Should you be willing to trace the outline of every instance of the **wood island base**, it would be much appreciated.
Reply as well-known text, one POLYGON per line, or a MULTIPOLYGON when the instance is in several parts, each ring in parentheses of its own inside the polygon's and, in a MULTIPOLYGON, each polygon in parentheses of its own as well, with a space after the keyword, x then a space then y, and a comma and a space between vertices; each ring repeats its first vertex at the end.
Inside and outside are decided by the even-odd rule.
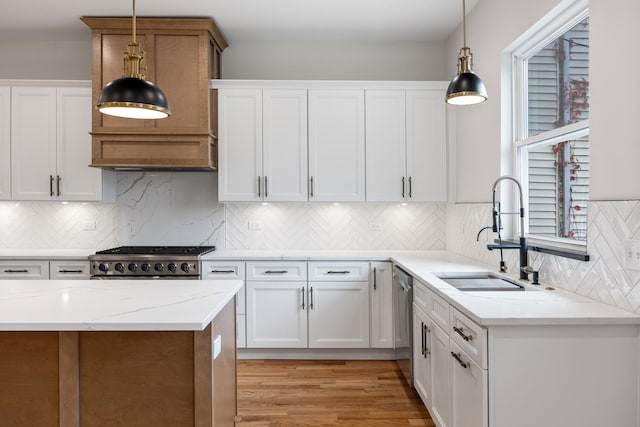
POLYGON ((4 427, 81 427, 108 426, 147 427, 225 427, 234 425, 237 408, 235 324, 235 301, 231 300, 204 331, 23 331, 0 332, 0 424, 4 427), (214 357, 214 342, 218 336, 221 341, 221 352, 214 357))

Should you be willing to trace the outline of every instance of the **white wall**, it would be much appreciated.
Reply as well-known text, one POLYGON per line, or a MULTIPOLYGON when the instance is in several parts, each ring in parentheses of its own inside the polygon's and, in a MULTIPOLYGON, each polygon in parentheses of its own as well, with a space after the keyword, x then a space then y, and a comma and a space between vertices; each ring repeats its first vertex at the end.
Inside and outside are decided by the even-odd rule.
POLYGON ((0 57, 2 61, 0 68, 0 79, 45 79, 68 80, 91 80, 91 33, 88 29, 80 35, 74 34, 29 35, 0 33, 0 57))
POLYGON ((605 0, 590 0, 591 44, 590 122, 591 174, 590 186, 591 200, 617 200, 640 199, 640 133, 637 128, 640 117, 640 103, 637 98, 640 88, 640 79, 633 74, 640 68, 640 55, 637 54, 635 46, 638 36, 637 21, 640 16, 640 2, 636 0, 617 0, 613 2, 605 0))
POLYGON ((444 54, 444 43, 357 43, 304 41, 262 42, 258 40, 253 42, 237 42, 231 45, 223 52, 222 63, 222 76, 226 79, 286 79, 301 80, 322 79, 345 80, 446 80, 451 78, 447 69, 444 54))

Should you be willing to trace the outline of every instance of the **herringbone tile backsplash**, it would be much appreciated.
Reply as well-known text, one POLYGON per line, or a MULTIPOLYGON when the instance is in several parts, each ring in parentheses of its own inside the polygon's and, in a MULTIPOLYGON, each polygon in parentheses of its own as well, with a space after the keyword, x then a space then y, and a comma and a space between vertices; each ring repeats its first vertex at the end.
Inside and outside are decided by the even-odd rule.
MULTIPOLYGON (((555 286, 630 311, 640 314, 640 272, 625 268, 625 240, 640 240, 640 201, 604 201, 602 202, 590 202, 588 206, 588 242, 587 251, 590 257, 589 263, 550 255, 530 252, 530 264, 534 269, 539 270, 541 283, 555 286)), ((447 249, 470 257, 487 264, 493 269, 497 269, 499 261, 499 252, 486 250, 486 244, 496 236, 490 232, 481 234, 480 241, 476 241, 476 233, 483 227, 491 224, 491 204, 453 204, 447 206, 447 249)), ((508 250, 503 252, 511 273, 517 274, 518 258, 517 251, 508 250)))
POLYGON ((270 204, 266 205, 250 204, 226 204, 225 208, 226 236, 226 248, 231 249, 445 249, 445 220, 446 206, 442 204, 375 205, 371 204, 270 204), (259 226, 259 230, 249 229, 250 224, 259 226))

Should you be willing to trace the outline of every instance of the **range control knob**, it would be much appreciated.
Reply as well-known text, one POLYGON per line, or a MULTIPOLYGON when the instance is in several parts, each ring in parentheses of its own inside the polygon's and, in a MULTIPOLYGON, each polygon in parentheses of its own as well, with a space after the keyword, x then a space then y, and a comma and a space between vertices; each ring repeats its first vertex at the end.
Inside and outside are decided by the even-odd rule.
POLYGON ((128 270, 132 272, 135 272, 137 270, 138 266, 137 264, 133 263, 129 263, 128 266, 128 270))
POLYGON ((124 270, 124 265, 121 263, 116 263, 115 265, 115 269, 119 272, 123 272, 124 270))
POLYGON ((181 270, 185 272, 185 273, 189 272, 189 270, 190 268, 188 263, 185 262, 181 264, 181 270))
POLYGON ((163 270, 164 266, 162 263, 156 263, 154 267, 155 270, 159 272, 163 270))
POLYGON ((107 272, 109 269, 109 265, 110 264, 102 262, 104 263, 100 263, 98 269, 103 272, 107 272))
POLYGON ((175 272, 177 268, 176 264, 174 263, 169 263, 167 267, 168 267, 168 268, 171 272, 175 272))
POLYGON ((146 272, 150 270, 150 264, 145 262, 141 265, 141 269, 146 272))

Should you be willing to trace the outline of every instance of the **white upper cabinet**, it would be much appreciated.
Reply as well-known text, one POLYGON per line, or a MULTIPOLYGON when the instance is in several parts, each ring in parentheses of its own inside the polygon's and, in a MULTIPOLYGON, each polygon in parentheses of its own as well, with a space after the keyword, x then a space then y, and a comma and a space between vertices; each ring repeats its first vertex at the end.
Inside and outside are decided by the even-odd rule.
POLYGON ((92 100, 90 88, 57 88, 57 95, 57 175, 60 179, 60 199, 71 201, 102 200, 102 169, 88 167, 91 159, 91 128, 92 100))
POLYGON ((262 163, 262 89, 225 89, 219 91, 219 201, 262 201, 262 178, 263 174, 262 163))
POLYGON ((406 92, 406 116, 407 166, 408 184, 407 201, 418 202, 447 202, 447 174, 447 117, 443 91, 412 90, 406 92))
POLYGON ((307 90, 263 90, 263 164, 264 178, 263 197, 265 201, 307 201, 307 90))
POLYGON ((11 106, 10 87, 0 87, 0 200, 10 200, 11 196, 11 150, 10 146, 11 138, 11 113, 10 115, 11 106))
POLYGON ((88 167, 91 160, 91 139, 90 135, 92 104, 90 87, 11 87, 11 177, 12 199, 21 200, 100 201, 103 196, 103 170, 88 167))
POLYGON ((307 109, 306 90, 223 89, 219 93, 219 129, 220 137, 219 154, 219 201, 307 201, 307 195, 307 109))
POLYGON ((309 90, 309 200, 327 202, 356 202, 365 200, 365 135, 364 90, 309 90))
POLYGON ((443 202, 447 200, 447 141, 446 128, 447 124, 446 107, 443 101, 443 90, 366 90, 366 99, 367 201, 378 202, 443 202))
POLYGON ((56 161, 56 87, 13 87, 12 92, 11 138, 12 160, 12 198, 20 200, 55 200, 57 196, 56 187, 57 182, 56 161))
POLYGON ((404 202, 408 193, 408 186, 406 170, 405 104, 405 91, 399 90, 367 90, 366 96, 366 200, 373 202, 404 202))

